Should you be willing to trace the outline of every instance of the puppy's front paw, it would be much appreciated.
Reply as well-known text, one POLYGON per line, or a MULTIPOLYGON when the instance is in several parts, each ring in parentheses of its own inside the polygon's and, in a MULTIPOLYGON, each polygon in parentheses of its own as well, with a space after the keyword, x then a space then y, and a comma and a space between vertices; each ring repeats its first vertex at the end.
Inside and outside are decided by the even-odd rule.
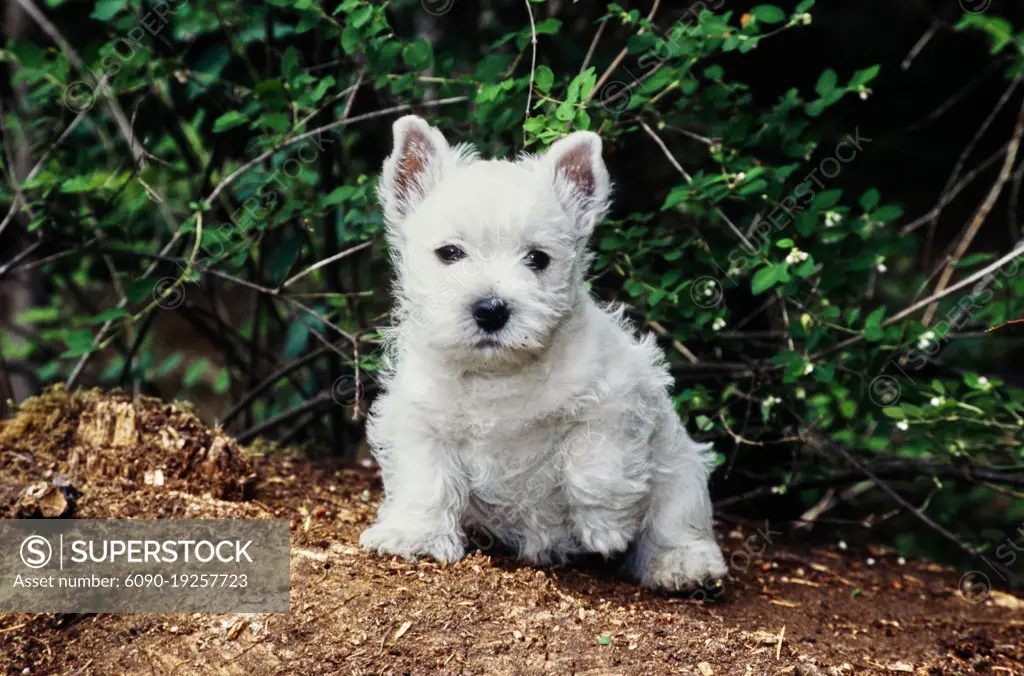
POLYGON ((670 591, 688 591, 705 584, 724 578, 728 570, 719 546, 712 540, 696 540, 683 546, 656 554, 651 558, 641 584, 647 587, 664 589, 670 591))
POLYGON ((439 561, 457 561, 464 557, 466 549, 461 533, 430 534, 392 526, 386 523, 378 522, 364 531, 360 537, 360 544, 363 548, 383 555, 388 554, 400 556, 408 560, 414 560, 419 557, 428 555, 439 561))
POLYGON ((583 523, 575 525, 574 534, 584 551, 598 554, 607 557, 627 551, 630 541, 630 536, 622 530, 610 527, 598 527, 592 524, 583 523))

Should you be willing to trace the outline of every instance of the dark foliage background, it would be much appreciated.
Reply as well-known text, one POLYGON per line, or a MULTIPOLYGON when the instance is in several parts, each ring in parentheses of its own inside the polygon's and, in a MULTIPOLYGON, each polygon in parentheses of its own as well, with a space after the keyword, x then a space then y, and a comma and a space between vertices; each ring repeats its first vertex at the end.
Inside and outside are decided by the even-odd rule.
POLYGON ((890 541, 907 551, 944 556, 985 556, 992 571, 1008 580, 1021 571, 1006 539, 1024 520, 1024 324, 1020 190, 1024 167, 1018 148, 1024 122, 1024 7, 984 0, 756 3, 739 0, 630 4, 514 0, 270 1, 7 0, 4 10, 0 211, 0 387, 13 403, 52 383, 119 388, 194 402, 202 416, 243 439, 304 446, 310 454, 363 458, 361 422, 376 390, 378 328, 387 323, 389 274, 373 185, 396 117, 412 110, 493 156, 539 149, 574 128, 601 132, 616 190, 615 209, 593 238, 598 257, 591 284, 599 297, 627 305, 639 328, 658 332, 678 377, 677 406, 694 434, 718 441, 721 465, 712 485, 722 516, 792 521, 825 536, 890 541))

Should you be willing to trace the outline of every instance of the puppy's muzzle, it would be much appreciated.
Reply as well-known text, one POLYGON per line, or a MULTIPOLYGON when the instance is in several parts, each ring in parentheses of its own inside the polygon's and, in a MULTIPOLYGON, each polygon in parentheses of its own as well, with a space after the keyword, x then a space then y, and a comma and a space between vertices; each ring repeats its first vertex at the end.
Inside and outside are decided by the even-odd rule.
POLYGON ((471 308, 472 315, 477 325, 487 333, 495 333, 505 326, 511 313, 507 304, 501 299, 492 297, 477 301, 471 308))

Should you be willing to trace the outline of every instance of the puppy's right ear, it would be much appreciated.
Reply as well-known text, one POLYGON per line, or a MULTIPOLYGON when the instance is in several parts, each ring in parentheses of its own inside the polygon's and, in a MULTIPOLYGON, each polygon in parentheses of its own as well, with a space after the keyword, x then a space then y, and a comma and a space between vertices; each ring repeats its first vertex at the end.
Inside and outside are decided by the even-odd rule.
POLYGON ((446 160, 452 152, 442 133, 416 115, 407 115, 397 120, 393 126, 393 150, 384 162, 382 175, 378 187, 378 194, 386 221, 390 225, 397 225, 416 209, 426 196, 440 181, 446 160))

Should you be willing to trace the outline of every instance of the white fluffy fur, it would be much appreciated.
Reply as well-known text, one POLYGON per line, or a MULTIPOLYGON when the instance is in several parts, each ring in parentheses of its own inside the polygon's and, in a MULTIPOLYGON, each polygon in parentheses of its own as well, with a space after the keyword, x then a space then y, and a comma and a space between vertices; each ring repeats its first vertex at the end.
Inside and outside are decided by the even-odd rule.
POLYGON ((367 433, 382 471, 385 493, 376 523, 361 535, 361 544, 370 550, 412 558, 428 554, 439 560, 457 560, 467 552, 467 531, 484 530, 535 564, 563 561, 575 553, 624 554, 629 571, 646 586, 677 590, 724 576, 727 568, 713 534, 707 480, 711 468, 709 444, 695 444, 682 426, 667 394, 672 379, 652 338, 636 339, 620 315, 602 310, 585 291, 586 240, 606 210, 611 189, 598 135, 579 131, 555 143, 543 157, 525 156, 514 162, 479 160, 469 147, 450 148, 440 131, 411 115, 394 123, 395 147, 384 165, 379 191, 397 272, 396 324, 389 333, 385 392, 374 402, 367 433), (471 316, 470 305, 486 296, 498 296, 512 307, 508 323, 489 344, 471 316), (524 256, 533 248, 549 254, 550 266, 539 272, 525 265, 524 256), (434 251, 455 244, 468 255, 455 263, 445 264, 434 251))

